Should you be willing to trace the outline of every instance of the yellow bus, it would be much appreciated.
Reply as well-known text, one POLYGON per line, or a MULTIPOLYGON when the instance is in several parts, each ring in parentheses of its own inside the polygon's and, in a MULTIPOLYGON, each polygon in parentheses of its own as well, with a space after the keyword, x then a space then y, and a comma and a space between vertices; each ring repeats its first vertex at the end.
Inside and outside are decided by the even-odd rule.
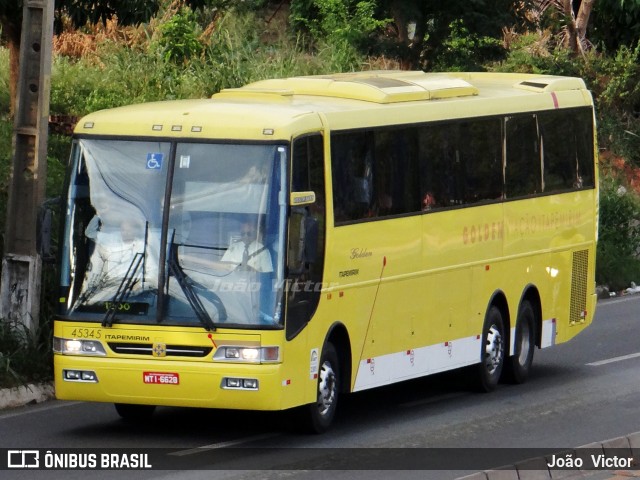
POLYGON ((529 376, 535 350, 570 340, 592 323, 596 301, 594 275, 598 217, 598 183, 593 100, 581 78, 497 73, 437 73, 381 71, 267 80, 220 92, 209 99, 161 102, 90 113, 77 124, 71 156, 61 252, 60 310, 54 325, 55 386, 57 398, 112 403, 123 418, 145 418, 157 406, 261 410, 283 410, 298 407, 311 431, 326 431, 334 417, 339 395, 469 366, 482 390, 491 391, 501 379, 521 383, 529 376))

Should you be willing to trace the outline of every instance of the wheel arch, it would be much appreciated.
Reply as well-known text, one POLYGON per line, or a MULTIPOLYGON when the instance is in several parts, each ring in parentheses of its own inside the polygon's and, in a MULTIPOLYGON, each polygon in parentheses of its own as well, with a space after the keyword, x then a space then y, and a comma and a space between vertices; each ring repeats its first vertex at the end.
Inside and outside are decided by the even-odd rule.
POLYGON ((500 290, 496 290, 491 297, 488 303, 485 311, 485 315, 487 314, 492 306, 496 306, 500 311, 501 315, 502 313, 504 327, 507 333, 509 331, 511 323, 511 319, 509 311, 508 301, 504 292, 500 290))
POLYGON ((335 322, 330 328, 325 339, 325 343, 332 343, 336 350, 343 381, 341 383, 341 393, 348 393, 351 391, 352 375, 352 352, 350 339, 345 325, 340 322, 335 322))
POLYGON ((535 318, 535 345, 539 348, 541 348, 542 322, 542 311, 540 294, 538 288, 533 284, 528 284, 524 289, 518 305, 518 312, 522 304, 526 301, 530 303, 534 310, 535 318))

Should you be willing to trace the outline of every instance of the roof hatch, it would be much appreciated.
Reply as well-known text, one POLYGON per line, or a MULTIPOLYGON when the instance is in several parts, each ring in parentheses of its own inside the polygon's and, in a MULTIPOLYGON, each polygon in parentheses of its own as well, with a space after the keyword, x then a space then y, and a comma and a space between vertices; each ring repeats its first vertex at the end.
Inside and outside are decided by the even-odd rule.
POLYGON ((322 76, 298 77, 259 81, 237 89, 226 89, 215 95, 214 98, 228 98, 239 99, 261 95, 283 96, 304 95, 360 100, 382 104, 477 95, 478 89, 464 80, 443 75, 414 72, 395 71, 393 72, 368 72, 322 76))
POLYGON ((586 87, 582 79, 579 78, 569 77, 539 76, 541 77, 535 77, 519 82, 514 85, 514 88, 534 92, 542 93, 585 89, 586 87))

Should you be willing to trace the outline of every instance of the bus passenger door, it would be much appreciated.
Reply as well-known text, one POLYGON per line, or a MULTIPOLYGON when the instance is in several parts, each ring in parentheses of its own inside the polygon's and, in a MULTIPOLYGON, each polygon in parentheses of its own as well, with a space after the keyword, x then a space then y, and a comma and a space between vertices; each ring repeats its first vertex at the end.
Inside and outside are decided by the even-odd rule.
POLYGON ((323 152, 323 140, 320 134, 299 138, 294 142, 292 160, 291 192, 315 192, 315 201, 300 205, 291 205, 288 230, 286 303, 286 338, 291 340, 302 330, 311 319, 318 305, 322 286, 325 246, 325 206, 323 152))

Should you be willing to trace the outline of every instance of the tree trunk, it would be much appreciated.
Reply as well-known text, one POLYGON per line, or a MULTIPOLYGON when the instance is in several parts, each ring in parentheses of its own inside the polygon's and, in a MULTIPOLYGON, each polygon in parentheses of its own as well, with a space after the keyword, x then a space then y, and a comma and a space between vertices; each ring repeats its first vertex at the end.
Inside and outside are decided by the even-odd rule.
POLYGON ((401 68, 405 70, 416 69, 419 65, 420 54, 422 53, 424 34, 424 16, 423 7, 421 7, 414 2, 403 0, 391 0, 389 4, 389 9, 398 30, 398 36, 399 52, 401 68), (408 30, 409 22, 416 22, 415 32, 413 38, 409 38, 408 30))
POLYGON ((566 30, 567 31, 566 46, 577 56, 581 51, 579 47, 577 34, 576 27, 575 17, 573 11, 573 0, 562 0, 562 5, 563 13, 567 21, 567 25, 566 30))
POLYGON ((586 32, 591 11, 595 0, 582 0, 578 13, 576 21, 576 28, 578 40, 579 42, 583 43, 586 38, 586 32))

